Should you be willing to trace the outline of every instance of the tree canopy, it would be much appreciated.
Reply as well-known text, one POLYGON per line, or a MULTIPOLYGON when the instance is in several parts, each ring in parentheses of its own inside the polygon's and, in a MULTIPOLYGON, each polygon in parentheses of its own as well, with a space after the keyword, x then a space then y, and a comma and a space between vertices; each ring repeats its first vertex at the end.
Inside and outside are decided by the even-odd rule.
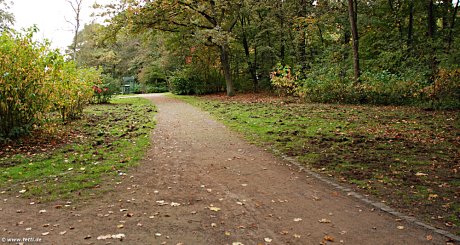
POLYGON ((0 0, 0 31, 2 31, 6 29, 14 23, 15 19, 13 14, 9 11, 11 6, 12 2, 8 2, 7 0, 0 0))
POLYGON ((288 92, 311 101, 331 102, 397 104, 423 100, 437 100, 450 92, 451 102, 457 103, 454 92, 459 93, 457 74, 459 68, 460 46, 458 42, 458 2, 425 0, 421 1, 381 0, 371 1, 347 0, 179 0, 137 1, 129 0, 107 5, 105 15, 110 16, 109 26, 88 26, 78 35, 84 35, 95 28, 99 34, 86 36, 91 42, 82 41, 89 49, 80 49, 80 58, 88 60, 87 64, 104 66, 114 73, 115 66, 142 78, 154 73, 168 80, 171 85, 180 84, 188 88, 177 93, 207 93, 225 90, 229 96, 238 91, 276 89, 282 93, 288 92), (105 62, 103 56, 112 57, 105 62), (102 52, 91 52, 93 48, 102 52))

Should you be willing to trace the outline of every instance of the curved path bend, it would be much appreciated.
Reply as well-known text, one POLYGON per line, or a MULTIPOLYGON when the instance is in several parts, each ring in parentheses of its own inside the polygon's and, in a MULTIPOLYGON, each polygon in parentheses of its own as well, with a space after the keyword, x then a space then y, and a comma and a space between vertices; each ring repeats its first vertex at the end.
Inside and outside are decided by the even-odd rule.
POLYGON ((109 182, 106 187, 114 190, 98 198, 77 203, 70 208, 55 209, 52 204, 32 205, 21 213, 16 212, 17 205, 27 205, 27 200, 12 198, 0 202, 0 237, 35 237, 43 239, 41 244, 174 244, 246 245, 261 244, 379 244, 446 244, 446 238, 380 211, 323 183, 302 170, 258 147, 250 144, 202 111, 183 102, 160 95, 143 95, 158 106, 157 123, 152 139, 152 145, 141 165, 129 172, 127 177, 121 183, 109 182), (124 240, 109 235, 124 234, 124 240), (35 227, 29 231, 25 231, 26 227, 35 227), (44 208, 48 212, 39 214, 44 208))

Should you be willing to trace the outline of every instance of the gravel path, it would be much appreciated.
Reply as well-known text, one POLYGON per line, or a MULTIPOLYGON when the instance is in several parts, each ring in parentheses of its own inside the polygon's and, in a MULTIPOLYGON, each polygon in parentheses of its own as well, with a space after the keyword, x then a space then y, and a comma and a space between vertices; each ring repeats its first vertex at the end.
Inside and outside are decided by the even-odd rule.
POLYGON ((100 197, 72 204, 68 207, 56 208, 57 203, 51 203, 30 205, 28 200, 3 196, 0 205, 0 238, 30 238, 41 239, 43 244, 228 244, 429 244, 445 244, 446 238, 423 229, 389 215, 334 189, 304 172, 260 148, 250 144, 205 113, 185 103, 159 95, 144 95, 158 105, 157 126, 152 138, 152 146, 141 166, 132 170, 122 182, 109 181, 104 185, 108 192, 100 197))

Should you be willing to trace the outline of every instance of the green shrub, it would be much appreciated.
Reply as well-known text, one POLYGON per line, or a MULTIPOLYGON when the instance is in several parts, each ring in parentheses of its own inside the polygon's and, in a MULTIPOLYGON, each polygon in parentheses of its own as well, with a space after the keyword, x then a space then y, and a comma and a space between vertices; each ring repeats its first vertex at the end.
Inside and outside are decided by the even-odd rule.
POLYGON ((452 109, 456 109, 460 108, 460 68, 453 68, 449 69, 439 69, 438 73, 435 80, 434 84, 424 87, 421 91, 421 95, 429 106, 433 108, 452 109))
POLYGON ((407 80, 389 72, 384 71, 377 73, 372 73, 366 72, 361 75, 361 83, 357 85, 356 89, 362 93, 362 102, 371 104, 388 105, 399 105, 412 104, 419 99, 419 92, 422 87, 422 84, 411 80, 407 80))
POLYGON ((166 84, 162 85, 163 84, 152 85, 154 84, 146 84, 148 85, 143 85, 142 91, 145 93, 164 93, 169 91, 169 90, 166 84))
POLYGON ((299 95, 299 88, 300 90, 299 82, 297 79, 297 77, 293 75, 291 71, 291 67, 287 65, 285 66, 281 65, 279 62, 275 68, 275 71, 271 72, 270 77, 272 86, 274 86, 278 94, 289 95, 299 95))
POLYGON ((180 95, 188 95, 195 94, 199 95, 212 93, 219 92, 223 91, 225 87, 225 83, 224 79, 222 75, 218 70, 214 70, 203 73, 197 71, 189 67, 189 69, 184 69, 176 72, 168 78, 169 89, 172 93, 180 95))
POLYGON ((63 120, 68 120, 78 118, 86 104, 90 101, 93 95, 92 85, 99 83, 100 73, 94 69, 78 69, 73 62, 66 62, 58 50, 51 50, 49 42, 41 42, 33 41, 33 35, 38 29, 30 28, 25 34, 14 32, 2 32, 0 36, 0 138, 14 138, 27 133, 32 129, 40 126, 49 116, 49 112, 59 111, 63 120))
POLYGON ((25 34, 10 32, 2 32, 0 38, 0 136, 7 137, 15 137, 28 132, 34 125, 38 125, 44 117, 44 114, 52 109, 53 104, 48 98, 54 91, 52 69, 49 65, 53 60, 53 56, 58 56, 57 52, 49 51, 49 44, 36 42, 32 40, 34 29, 31 29, 25 34))
POLYGON ((60 112, 63 121, 78 119, 82 114, 84 106, 90 103, 94 95, 93 86, 96 84, 100 84, 100 72, 93 68, 78 69, 74 62, 64 62, 60 68, 59 75, 55 81, 56 90, 54 94, 55 95, 54 99, 55 109, 60 112))

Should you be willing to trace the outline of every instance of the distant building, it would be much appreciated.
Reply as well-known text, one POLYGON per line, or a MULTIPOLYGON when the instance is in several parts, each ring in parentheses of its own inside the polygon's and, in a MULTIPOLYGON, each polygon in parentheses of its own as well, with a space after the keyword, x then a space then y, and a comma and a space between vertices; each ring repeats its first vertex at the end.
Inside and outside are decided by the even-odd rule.
POLYGON ((129 94, 135 92, 134 89, 135 88, 137 84, 136 79, 134 76, 131 76, 127 77, 123 77, 122 80, 122 93, 125 94, 129 94))

